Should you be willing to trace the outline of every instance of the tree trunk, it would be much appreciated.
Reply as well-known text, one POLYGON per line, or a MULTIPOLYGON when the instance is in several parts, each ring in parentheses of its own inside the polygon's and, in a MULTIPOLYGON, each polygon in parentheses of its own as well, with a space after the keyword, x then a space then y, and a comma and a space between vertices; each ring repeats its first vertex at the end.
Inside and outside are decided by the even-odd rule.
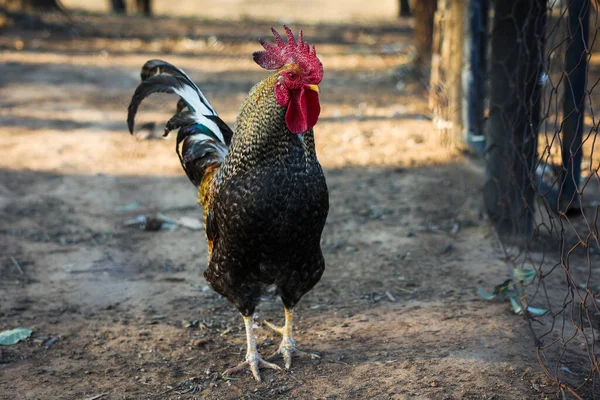
POLYGON ((415 21, 415 42, 417 54, 415 61, 416 66, 423 77, 428 77, 430 72, 431 64, 431 56, 433 33, 434 19, 434 15, 437 8, 437 0, 416 0, 413 5, 413 13, 415 21))
POLYGON ((546 0, 495 0, 494 26, 491 41, 492 48, 490 78, 490 114, 487 129, 486 178, 484 189, 485 208, 503 240, 511 239, 517 243, 522 243, 530 238, 533 231, 533 224, 537 139, 540 122, 540 107, 541 93, 539 79, 544 70, 544 40, 546 20, 546 0))
POLYGON ((409 2, 408 0, 399 0, 399 17, 409 17, 411 16, 411 12, 409 2))
POLYGON ((465 4, 464 0, 451 0, 449 9, 451 18, 447 30, 450 35, 450 55, 447 76, 446 76, 449 89, 450 117, 449 119, 452 127, 445 139, 450 146, 456 149, 463 150, 468 150, 464 139, 463 130, 464 125, 462 120, 463 114, 462 110, 463 104, 462 76, 463 66, 463 56, 465 24, 465 4))

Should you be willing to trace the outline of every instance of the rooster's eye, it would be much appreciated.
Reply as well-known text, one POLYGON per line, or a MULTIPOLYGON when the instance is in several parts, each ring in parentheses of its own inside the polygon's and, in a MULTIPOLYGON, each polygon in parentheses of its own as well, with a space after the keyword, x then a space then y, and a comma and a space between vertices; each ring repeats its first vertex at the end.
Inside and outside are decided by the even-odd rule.
POLYGON ((296 78, 296 74, 292 72, 290 74, 289 72, 289 77, 290 79, 294 79, 296 78))

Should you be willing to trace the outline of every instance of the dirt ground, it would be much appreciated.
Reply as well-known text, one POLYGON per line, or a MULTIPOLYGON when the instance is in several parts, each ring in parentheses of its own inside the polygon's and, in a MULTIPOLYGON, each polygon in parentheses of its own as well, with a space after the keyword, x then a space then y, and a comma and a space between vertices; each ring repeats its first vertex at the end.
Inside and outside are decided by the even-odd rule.
MULTIPOLYGON (((233 123, 241 100, 253 84, 267 75, 249 57, 273 22, 247 19, 235 22, 169 18, 110 17, 79 13, 77 34, 70 30, 56 31, 6 29, 0 37, 0 330, 21 326, 35 330, 31 340, 0 348, 0 398, 5 399, 504 399, 543 399, 557 392, 539 368, 525 322, 504 303, 489 303, 478 298, 476 287, 489 288, 503 281, 507 273, 502 253, 481 212, 482 167, 440 147, 427 111, 422 85, 403 69, 395 69, 409 60, 411 29, 410 21, 300 24, 308 40, 315 43, 326 70, 321 89, 322 115, 315 131, 318 151, 330 188, 331 208, 322 243, 328 267, 322 280, 297 306, 296 339, 300 347, 321 353, 321 360, 297 359, 288 374, 264 371, 262 384, 245 373, 223 381, 219 373, 243 359, 245 342, 243 322, 231 304, 210 290, 201 274, 206 266, 206 246, 203 233, 182 227, 175 230, 146 231, 124 222, 139 215, 201 218, 193 188, 179 166, 172 140, 142 140, 129 136, 125 122, 127 104, 139 79, 139 68, 150 58, 162 58, 190 72, 226 122, 233 123)), ((264 299, 257 316, 259 352, 273 352, 280 339, 262 326, 262 320, 282 321, 282 307, 277 299, 264 299)), ((165 122, 174 108, 176 99, 161 95, 143 108, 145 121, 165 122)))

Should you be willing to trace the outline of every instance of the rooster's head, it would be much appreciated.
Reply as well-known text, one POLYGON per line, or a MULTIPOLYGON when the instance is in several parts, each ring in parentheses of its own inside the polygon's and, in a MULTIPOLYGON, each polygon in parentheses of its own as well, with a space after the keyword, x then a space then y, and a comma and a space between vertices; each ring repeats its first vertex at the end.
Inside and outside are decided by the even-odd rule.
POLYGON ((288 27, 284 25, 287 35, 287 43, 285 43, 277 31, 271 27, 275 40, 275 45, 260 39, 261 44, 265 50, 253 52, 253 58, 256 63, 265 69, 276 70, 277 78, 274 90, 274 94, 280 106, 287 107, 286 116, 286 123, 288 128, 292 133, 301 134, 312 128, 317 122, 320 111, 320 107, 318 95, 319 89, 318 85, 321 81, 323 76, 323 65, 317 57, 315 48, 303 40, 302 30, 299 34, 297 43, 292 32, 288 27))

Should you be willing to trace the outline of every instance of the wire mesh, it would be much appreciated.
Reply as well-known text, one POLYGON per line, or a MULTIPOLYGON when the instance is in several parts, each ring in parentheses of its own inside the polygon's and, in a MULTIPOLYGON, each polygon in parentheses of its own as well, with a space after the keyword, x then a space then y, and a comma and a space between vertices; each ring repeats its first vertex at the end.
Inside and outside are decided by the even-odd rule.
POLYGON ((598 346, 600 323, 600 243, 598 237, 598 218, 600 211, 600 156, 597 149, 599 118, 596 108, 600 102, 600 56, 596 54, 599 23, 598 3, 585 0, 545 1, 493 1, 489 39, 488 108, 485 157, 487 168, 485 200, 488 213, 494 222, 512 275, 512 280, 496 287, 496 293, 508 293, 515 310, 524 314, 533 336, 537 355, 544 371, 556 382, 559 393, 577 398, 600 398, 600 364, 598 358, 598 346))

